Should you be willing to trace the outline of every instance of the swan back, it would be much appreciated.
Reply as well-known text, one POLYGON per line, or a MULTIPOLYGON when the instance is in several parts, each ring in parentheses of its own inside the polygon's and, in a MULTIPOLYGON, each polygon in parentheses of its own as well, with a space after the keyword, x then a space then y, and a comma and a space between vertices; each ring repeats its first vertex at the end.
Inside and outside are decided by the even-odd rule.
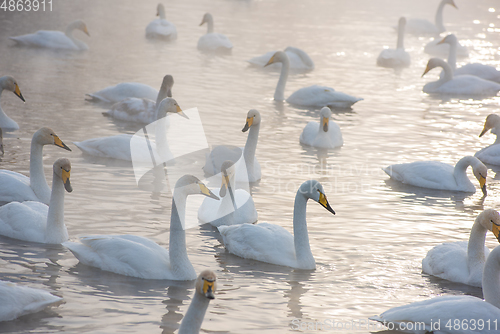
POLYGON ((482 285, 485 301, 499 308, 500 308, 500 246, 497 246, 490 254, 487 259, 485 265, 483 275, 483 280, 482 285))

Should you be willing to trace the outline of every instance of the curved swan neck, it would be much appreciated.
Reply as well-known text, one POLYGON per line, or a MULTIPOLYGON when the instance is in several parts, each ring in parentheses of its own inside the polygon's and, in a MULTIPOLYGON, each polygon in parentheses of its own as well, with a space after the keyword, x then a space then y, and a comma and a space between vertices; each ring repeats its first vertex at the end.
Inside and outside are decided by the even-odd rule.
POLYGON ((404 51, 404 37, 405 25, 400 22, 398 25, 398 32, 397 45, 397 49, 403 49, 404 51))
POLYGON ((314 64, 312 60, 307 53, 302 50, 298 48, 292 47, 288 47, 285 49, 285 53, 287 51, 291 51, 298 55, 299 57, 306 66, 313 68, 314 66, 314 64))
POLYGON ((479 268, 479 270, 482 270, 486 258, 485 257, 484 250, 486 235, 488 230, 481 224, 479 220, 482 217, 478 216, 475 221, 471 229, 470 235, 468 243, 467 256, 467 261, 469 272, 473 272, 473 268, 479 268))
POLYGON ((281 71, 279 79, 275 92, 274 96, 274 100, 278 101, 282 101, 285 100, 284 95, 286 84, 289 73, 289 61, 288 57, 286 57, 281 61, 282 65, 281 71))
POLYGON ((446 4, 446 0, 442 0, 439 5, 436 12, 435 19, 435 24, 439 31, 440 32, 446 31, 446 30, 443 24, 443 11, 444 7, 446 4))
POLYGON ((177 269, 181 270, 186 263, 190 263, 187 253, 186 246, 185 230, 182 222, 185 218, 185 214, 187 194, 183 190, 181 187, 174 190, 172 202, 172 206, 170 226, 169 253, 170 263, 174 271, 177 269))
POLYGON ((67 27, 65 31, 65 35, 74 41, 73 32, 76 28, 77 22, 71 22, 67 27))
POLYGON ((214 26, 213 17, 210 15, 207 19, 207 34, 209 33, 213 33, 214 31, 214 26))
POLYGON ((201 295, 196 291, 190 305, 181 323, 178 334, 182 334, 199 333, 206 311, 209 305, 210 300, 201 295))
POLYGON ((47 217, 46 234, 46 242, 56 244, 64 242, 68 239, 68 235, 66 227, 64 223, 64 193, 65 191, 63 182, 61 178, 53 172, 52 190, 47 217))
POLYGON ((453 71, 451 67, 448 63, 441 59, 439 59, 435 61, 437 61, 439 62, 439 66, 442 67, 444 73, 443 77, 439 80, 438 81, 443 83, 449 81, 453 79, 453 71))
POLYGON ((249 168, 253 168, 255 157, 255 155, 258 139, 260 128, 260 122, 257 124, 255 124, 250 127, 246 143, 244 148, 243 155, 247 168, 247 172, 249 168))
POLYGON ((307 197, 301 193, 300 187, 295 197, 293 219, 294 241, 296 258, 299 266, 303 267, 304 266, 311 263, 314 264, 315 262, 310 247, 307 226, 306 217, 307 197))
POLYGON ((39 144, 36 139, 36 134, 32 139, 31 143, 30 160, 30 186, 33 190, 38 198, 43 202, 47 204, 50 200, 51 191, 47 183, 46 178, 44 173, 43 160, 43 145, 39 144))
POLYGON ((484 267, 482 283, 483 294, 486 302, 491 304, 500 309, 500 254, 498 245, 490 254, 486 263, 484 267))
POLYGON ((477 163, 478 160, 471 156, 466 156, 458 161, 455 166, 454 169, 454 176, 457 183, 457 185, 470 185, 471 183, 466 173, 467 168, 470 166, 474 167, 477 163))

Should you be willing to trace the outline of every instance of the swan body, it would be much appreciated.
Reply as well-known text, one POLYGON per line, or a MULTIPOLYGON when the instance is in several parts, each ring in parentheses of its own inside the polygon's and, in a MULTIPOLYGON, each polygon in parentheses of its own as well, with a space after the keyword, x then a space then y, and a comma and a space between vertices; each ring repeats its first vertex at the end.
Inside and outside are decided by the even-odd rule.
POLYGON ((475 76, 467 75, 454 76, 450 65, 443 60, 438 58, 431 58, 427 65, 424 75, 432 69, 436 67, 443 67, 444 75, 437 81, 427 83, 423 88, 423 92, 430 94, 438 94, 467 97, 468 96, 495 96, 500 90, 500 84, 491 81, 485 80, 475 76))
POLYGON ((156 119, 156 108, 162 100, 168 97, 172 97, 172 93, 171 90, 174 82, 172 75, 166 75, 164 78, 157 97, 156 102, 145 98, 127 98, 114 104, 111 109, 103 113, 105 115, 117 119, 130 122, 134 122, 146 124, 153 123, 156 119))
POLYGON ((49 204, 51 195, 51 190, 45 178, 43 163, 43 154, 42 150, 44 145, 54 145, 62 148, 71 151, 61 140, 51 128, 41 128, 34 134, 31 142, 30 165, 30 177, 8 170, 0 170, 0 184, 3 184, 0 188, 0 203, 16 201, 18 202, 31 201, 41 202, 47 205, 49 204))
POLYGON ((495 142, 491 145, 482 149, 475 153, 475 157, 484 163, 495 165, 500 165, 500 144, 500 139, 498 135, 500 132, 500 116, 495 114, 491 114, 487 116, 484 127, 482 131, 478 137, 482 137, 485 133, 491 129, 492 133, 497 135, 495 142))
POLYGON ((80 238, 81 243, 73 242, 65 242, 64 244, 82 264, 123 275, 147 279, 190 280, 196 279, 196 273, 187 255, 184 224, 187 195, 200 194, 217 198, 203 183, 193 176, 185 175, 177 181, 173 194, 170 227, 170 239, 168 251, 151 240, 140 236, 130 235, 103 235, 89 236, 80 238))
MULTIPOLYGON (((314 85, 308 87, 302 88, 291 94, 286 100, 289 103, 294 104, 299 106, 321 108, 325 106, 336 108, 348 108, 362 99, 354 97, 344 93, 336 91, 332 88, 323 86, 314 85)), ((289 72, 289 68, 290 62, 288 57, 285 52, 279 51, 274 54, 266 65, 266 66, 277 62, 282 62, 282 67, 279 80, 274 95, 274 100, 279 101, 284 101, 284 92, 289 72)))
POLYGON ((164 5, 160 3, 157 7, 157 15, 159 18, 152 21, 146 28, 146 38, 156 39, 175 40, 177 37, 177 31, 175 25, 170 22, 166 20, 165 11, 164 5))
POLYGON ((293 224, 294 234, 293 236, 281 226, 267 223, 234 225, 230 226, 222 226, 218 227, 222 237, 225 247, 229 252, 241 257, 279 265, 302 269, 316 269, 315 261, 310 248, 306 218, 306 208, 308 199, 312 199, 320 204, 333 214, 335 213, 327 201, 323 188, 319 182, 315 180, 310 180, 303 183, 298 190, 295 199, 293 218, 293 224))
MULTIPOLYGON (((10 76, 4 76, 0 78, 0 96, 4 90, 8 90, 13 92, 17 96, 24 102, 26 101, 20 91, 19 87, 16 80, 10 76)), ((6 131, 12 131, 20 129, 18 125, 14 120, 7 116, 0 106, 0 128, 6 131)))
POLYGON ((478 215, 471 229, 469 241, 462 242, 444 243, 434 247, 427 254, 422 263, 422 272, 451 281, 479 287, 482 287, 482 277, 484 265, 486 258, 489 254, 489 250, 485 245, 485 239, 487 231, 492 231, 498 239, 499 235, 500 221, 500 216, 498 212, 492 209, 487 209, 478 215))
POLYGON ((68 25, 65 32, 40 30, 35 33, 13 37, 9 37, 10 39, 15 41, 18 45, 23 46, 56 49, 72 50, 79 51, 88 50, 88 46, 82 41, 73 36, 73 30, 80 30, 89 36, 90 36, 85 23, 81 20, 77 20, 68 25))
POLYGON ((0 234, 15 239, 33 242, 52 244, 60 244, 68 239, 68 233, 64 221, 64 189, 71 193, 70 175, 71 165, 68 159, 63 158, 56 160, 53 166, 53 177, 51 198, 49 206, 39 202, 27 201, 22 203, 16 202, 12 202, 0 207, 0 234))
POLYGON ((252 109, 247 113, 247 117, 243 132, 250 130, 247 139, 244 149, 238 148, 233 148, 221 145, 213 148, 211 152, 207 155, 205 164, 203 168, 206 175, 211 176, 220 173, 222 165, 225 161, 229 160, 235 162, 239 165, 242 162, 241 169, 246 169, 246 173, 242 171, 236 172, 237 181, 242 181, 255 182, 261 179, 261 167, 255 155, 260 127, 261 117, 259 111, 252 109), (239 159, 243 156, 243 161, 239 159))
MULTIPOLYGON (((287 55, 290 61, 290 69, 293 70, 303 72, 308 71, 312 71, 314 68, 314 63, 306 52, 298 48, 289 46, 284 51, 287 55)), ((264 67, 268 63, 271 58, 277 51, 271 51, 260 56, 252 58, 248 61, 249 63, 260 67, 264 67)), ((267 67, 269 68, 280 69, 282 65, 278 62, 272 64, 267 67)))
POLYGON ((193 298, 186 314, 182 320, 178 334, 192 334, 199 333, 203 320, 210 301, 215 298, 214 294, 217 289, 216 274, 210 270, 204 270, 197 278, 195 286, 195 292, 193 298))
POLYGON ((398 34, 397 45, 396 49, 386 49, 382 51, 379 55, 377 59, 377 65, 383 67, 395 68, 406 67, 410 66, 410 55, 405 51, 404 46, 404 35, 406 20, 404 17, 400 17, 398 24, 398 34))
POLYGON ((14 283, 4 281, 0 281, 0 322, 13 320, 24 315, 38 312, 42 310, 46 307, 56 303, 62 301, 62 298, 55 296, 48 292, 43 290, 24 286, 21 286, 14 283))
POLYGON ((320 110, 320 122, 316 122, 312 121, 307 124, 300 136, 300 143, 319 148, 333 148, 343 146, 343 141, 342 134, 339 126, 330 119, 332 114, 330 108, 325 107, 320 110))
POLYGON ((469 179, 466 173, 466 169, 472 165, 473 173, 479 183, 484 195, 486 195, 486 183, 487 169, 485 165, 475 157, 467 156, 458 161, 455 166, 452 166, 441 162, 431 161, 422 161, 391 165, 383 169, 391 178, 406 184, 425 188, 455 191, 469 192, 474 193, 476 189, 469 179))
POLYGON ((399 324, 404 324, 405 328, 414 328, 407 332, 416 333, 466 333, 489 334, 498 333, 498 325, 495 325, 500 317, 500 246, 497 246, 490 254, 484 266, 483 279, 482 283, 485 300, 471 296, 440 296, 428 300, 420 301, 390 309, 379 316, 370 317, 371 320, 377 321, 383 323, 393 323, 394 328, 399 328, 399 324), (468 327, 462 326, 452 328, 455 323, 463 324, 466 323, 468 327), (479 320, 483 322, 484 326, 477 326, 479 320), (421 327, 415 327, 418 323, 422 323, 421 327), (452 324, 451 328, 446 326, 447 323, 452 324), (413 323, 413 326, 408 326, 409 323, 413 323), (487 326, 488 322, 493 325, 487 326), (472 326, 473 322, 476 326, 472 326))
POLYGON ((437 35, 447 30, 446 29, 443 24, 443 10, 446 5, 450 5, 458 9, 456 5, 453 0, 442 0, 438 6, 435 17, 435 24, 429 21, 424 19, 411 19, 407 21, 406 31, 411 34, 418 35, 437 35))
POLYGON ((126 83, 121 83, 114 86, 110 86, 96 92, 90 94, 86 94, 92 102, 116 103, 128 98, 132 98, 147 99, 155 102, 158 96, 158 91, 152 87, 148 85, 140 83, 130 82, 124 82, 126 83))
POLYGON ((207 33, 199 38, 197 46, 197 50, 208 52, 220 52, 218 51, 226 52, 230 51, 233 47, 232 43, 225 35, 218 33, 213 33, 213 18, 210 13, 206 13, 204 16, 200 26, 207 22, 207 33))

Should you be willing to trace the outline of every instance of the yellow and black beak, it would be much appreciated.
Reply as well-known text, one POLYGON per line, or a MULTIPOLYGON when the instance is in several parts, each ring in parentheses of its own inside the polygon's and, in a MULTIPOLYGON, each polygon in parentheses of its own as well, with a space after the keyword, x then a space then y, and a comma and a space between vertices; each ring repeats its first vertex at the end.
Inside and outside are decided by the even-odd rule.
POLYGON ((203 286, 202 288, 204 296, 209 299, 213 299, 215 298, 214 294, 215 290, 215 280, 208 279, 206 278, 202 278, 203 280, 203 286))
POLYGON ((442 39, 442 40, 437 43, 437 45, 443 44, 445 40, 445 38, 442 39))
POLYGON ((201 26, 206 22, 205 19, 206 18, 203 18, 201 23, 198 25, 201 26))
POLYGON ((329 118, 325 117, 323 117, 322 120, 322 124, 323 130, 324 132, 328 132, 329 120, 329 118))
POLYGON ((242 132, 246 132, 252 125, 253 123, 254 117, 248 117, 246 120, 246 122, 244 128, 243 127, 242 132))
POLYGON ((72 187, 70 183, 70 171, 63 168, 62 171, 62 178, 64 185, 65 188, 67 192, 72 192, 72 187))
POLYGON ((458 9, 457 5, 454 3, 454 1, 451 2, 453 3, 449 4, 451 5, 455 8, 458 9))
POLYGON ((214 199, 219 200, 219 197, 218 197, 210 191, 206 185, 201 182, 197 183, 200 188, 201 195, 202 194, 206 196, 214 199))
POLYGON ((432 69, 428 66, 430 65, 427 65, 425 70, 421 77, 422 77, 432 69))
POLYGON ((266 67, 267 66, 274 63, 274 55, 273 55, 268 62, 269 63, 265 63, 267 64, 263 66, 266 67))
POLYGON ((497 239, 500 244, 500 226, 499 226, 494 223, 492 223, 492 231, 495 236, 497 239))
POLYGON ((17 83, 15 83, 15 88, 14 92, 16 96, 18 96, 24 103, 25 101, 25 100, 21 92, 17 83))
POLYGON ((83 32, 89 36, 90 38, 90 34, 89 33, 86 25, 84 25, 83 30, 83 32))
POLYGON ((189 119, 189 117, 185 114, 183 112, 179 105, 176 105, 176 113, 183 117, 187 119, 189 119))
POLYGON ((486 183, 486 179, 483 175, 479 174, 480 175, 479 180, 480 186, 484 196, 488 195, 487 194, 486 183))
POLYGON ((328 202, 327 198, 326 197, 322 192, 318 190, 319 194, 320 192, 320 197, 318 202, 325 208, 330 212, 335 215, 335 211, 333 210, 328 202))
POLYGON ((222 174, 222 183, 219 193, 220 198, 225 196, 228 189, 230 180, 229 179, 229 175, 222 174))
POLYGON ((69 150, 67 151, 72 151, 67 145, 63 143, 61 139, 56 135, 53 135, 54 139, 54 145, 55 145, 64 149, 69 150))
POLYGON ((480 137, 481 137, 490 129, 485 126, 479 136, 480 137))

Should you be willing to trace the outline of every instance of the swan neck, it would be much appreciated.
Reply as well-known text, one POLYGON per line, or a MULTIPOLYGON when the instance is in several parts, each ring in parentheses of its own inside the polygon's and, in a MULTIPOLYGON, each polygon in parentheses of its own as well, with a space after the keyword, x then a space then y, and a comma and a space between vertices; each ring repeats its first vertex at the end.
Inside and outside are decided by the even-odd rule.
POLYGON ((480 217, 477 217, 472 227, 469 239, 467 253, 467 262, 470 273, 475 269, 472 268, 483 268, 485 261, 485 256, 484 251, 486 235, 488 230, 479 222, 480 217))
POLYGON ((398 27, 398 32, 397 45, 397 49, 403 49, 404 51, 404 34, 405 28, 404 24, 399 24, 398 27))
POLYGON ((183 222, 185 218, 185 214, 187 194, 182 191, 182 188, 179 188, 174 191, 172 202, 172 206, 170 226, 169 252, 170 262, 173 271, 182 270, 185 263, 190 263, 187 253, 186 246, 185 230, 183 227, 183 222))
POLYGON ((300 188, 296 195, 294 205, 293 221, 294 239, 295 251, 296 257, 299 267, 307 266, 307 264, 314 263, 314 258, 311 251, 309 241, 306 218, 307 197, 303 194, 302 194, 300 188))
POLYGON ((60 243, 65 241, 68 239, 68 235, 66 227, 64 223, 64 193, 65 191, 63 182, 61 177, 53 173, 52 189, 48 212, 47 218, 46 235, 46 243, 60 243))
POLYGON ((257 124, 255 124, 250 127, 246 143, 244 148, 243 155, 247 169, 253 168, 255 157, 255 155, 258 139, 260 128, 260 122, 257 124))
POLYGON ((214 25, 213 18, 210 16, 207 21, 207 33, 213 33, 214 31, 214 25))
POLYGON ((482 283, 483 294, 485 301, 493 305, 498 308, 500 308, 500 256, 498 256, 498 252, 493 251, 489 256, 487 262, 484 267, 482 283))
POLYGON ((68 25, 65 31, 65 35, 71 39, 73 40, 74 39, 73 34, 73 32, 76 28, 74 23, 72 23, 68 25))
POLYGON ((157 96, 156 105, 158 107, 161 101, 166 98, 168 97, 172 97, 171 89, 163 85, 160 88, 160 89, 157 96))
POLYGON ((466 187, 466 188, 471 186, 472 184, 467 175, 466 171, 468 167, 472 165, 474 168, 474 166, 476 162, 473 157, 469 156, 466 156, 458 161, 455 166, 454 171, 454 175, 456 182, 458 186, 466 187))
POLYGON ((447 61, 453 72, 456 70, 457 49, 457 42, 455 41, 449 44, 449 47, 450 45, 448 59, 447 61))
POLYGON ((165 10, 163 6, 158 6, 158 15, 161 20, 165 20, 166 18, 165 10))
POLYGON ((450 65, 447 63, 443 61, 442 60, 441 66, 443 69, 444 74, 443 78, 440 79, 443 83, 449 81, 453 79, 453 71, 450 65))
POLYGON ((196 290, 190 305, 181 323, 178 334, 182 334, 199 333, 206 311, 209 305, 210 300, 199 294, 196 290))
POLYGON ((446 3, 445 0, 442 0, 439 5, 436 12, 435 19, 435 24, 439 31, 440 32, 442 32, 446 30, 443 24, 443 10, 446 3))
POLYGON ((46 203, 48 203, 50 199, 50 194, 51 192, 46 180, 44 172, 43 161, 43 145, 39 144, 34 137, 31 142, 30 161, 30 186, 33 190, 36 196, 41 200, 46 203))
POLYGON ((289 73, 289 59, 285 57, 282 61, 282 66, 279 79, 278 82, 275 92, 274 96, 274 100, 278 101, 282 101, 285 100, 284 95, 286 84, 289 73))

